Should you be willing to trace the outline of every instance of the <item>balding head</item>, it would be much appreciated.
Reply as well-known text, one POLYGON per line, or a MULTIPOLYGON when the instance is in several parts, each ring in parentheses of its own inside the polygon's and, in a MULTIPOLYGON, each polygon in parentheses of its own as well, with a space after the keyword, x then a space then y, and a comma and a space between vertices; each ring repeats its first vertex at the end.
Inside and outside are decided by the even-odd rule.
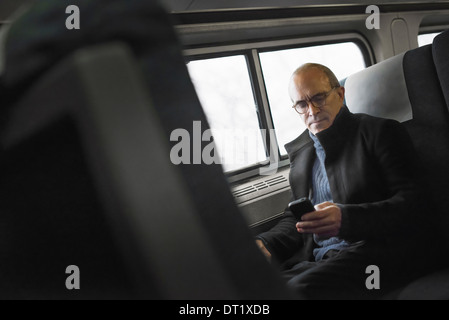
POLYGON ((307 63, 296 69, 293 74, 289 86, 289 94, 295 106, 304 105, 305 107, 300 111, 296 108, 309 130, 315 134, 328 128, 332 125, 335 118, 343 105, 344 99, 344 88, 340 86, 339 81, 331 70, 323 65, 312 63, 307 63))
MULTIPOLYGON (((292 84, 292 79, 296 76, 306 72, 314 70, 319 73, 322 73, 323 76, 325 76, 331 88, 337 87, 341 86, 337 78, 333 72, 327 67, 323 65, 316 63, 305 63, 296 69, 293 73, 291 78, 290 85, 292 84)), ((291 85, 290 87, 289 91, 291 89, 291 85)))

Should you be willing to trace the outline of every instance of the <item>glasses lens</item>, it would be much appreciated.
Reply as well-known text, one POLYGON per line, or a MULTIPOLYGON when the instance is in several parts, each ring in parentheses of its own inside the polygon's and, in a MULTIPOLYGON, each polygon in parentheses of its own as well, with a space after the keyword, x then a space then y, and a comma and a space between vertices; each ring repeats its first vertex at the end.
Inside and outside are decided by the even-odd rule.
POLYGON ((325 105, 327 95, 325 94, 320 94, 313 97, 312 96, 311 102, 316 106, 321 108, 322 107, 325 105))
POLYGON ((308 105, 306 101, 298 101, 295 106, 296 111, 299 113, 306 113, 308 108, 308 105))

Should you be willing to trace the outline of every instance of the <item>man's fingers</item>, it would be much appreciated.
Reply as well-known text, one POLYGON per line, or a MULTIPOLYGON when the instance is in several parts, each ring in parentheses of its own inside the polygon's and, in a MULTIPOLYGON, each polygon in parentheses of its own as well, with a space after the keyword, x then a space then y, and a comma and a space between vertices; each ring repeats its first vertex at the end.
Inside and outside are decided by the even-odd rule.
POLYGON ((338 234, 339 230, 336 226, 332 224, 313 227, 303 227, 299 225, 301 223, 297 223, 296 228, 297 226, 297 231, 301 233, 313 233, 323 238, 328 238, 332 236, 334 236, 338 234))
POLYGON ((304 221, 308 221, 320 219, 323 217, 319 215, 317 211, 312 211, 314 212, 307 213, 303 215, 302 214, 301 220, 304 221))
POLYGON ((320 220, 315 220, 303 221, 299 222, 296 224, 297 228, 304 229, 302 230, 307 230, 308 233, 310 229, 311 230, 314 230, 318 228, 335 225, 334 224, 336 223, 333 220, 329 219, 318 219, 320 220))
POLYGON ((317 210, 321 210, 327 208, 325 207, 333 206, 334 204, 333 202, 325 201, 327 202, 320 203, 316 205, 315 204, 315 209, 317 210))
POLYGON ((323 208, 319 207, 319 206, 324 204, 325 203, 321 204, 316 206, 315 205, 316 211, 311 212, 303 215, 301 218, 302 221, 308 221, 325 219, 327 217, 328 213, 327 207, 328 209, 329 207, 330 206, 326 206, 323 208))
POLYGON ((316 206, 317 210, 320 207, 324 207, 324 209, 320 209, 316 211, 303 215, 301 221, 297 222, 296 227, 298 232, 304 233, 327 234, 327 233, 334 234, 338 234, 339 230, 341 226, 341 212, 339 208, 332 203, 323 203, 316 206))

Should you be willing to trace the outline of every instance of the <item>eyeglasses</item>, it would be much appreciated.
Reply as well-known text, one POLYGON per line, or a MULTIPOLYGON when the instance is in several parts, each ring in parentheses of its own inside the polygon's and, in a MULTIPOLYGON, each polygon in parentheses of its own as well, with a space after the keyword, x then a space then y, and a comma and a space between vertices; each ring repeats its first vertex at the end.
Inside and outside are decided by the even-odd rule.
POLYGON ((309 110, 309 104, 311 103, 315 108, 322 109, 326 104, 326 100, 327 98, 334 89, 339 88, 339 86, 333 88, 327 92, 317 94, 312 97, 313 98, 298 101, 291 107, 295 109, 297 113, 302 114, 306 114, 309 110))

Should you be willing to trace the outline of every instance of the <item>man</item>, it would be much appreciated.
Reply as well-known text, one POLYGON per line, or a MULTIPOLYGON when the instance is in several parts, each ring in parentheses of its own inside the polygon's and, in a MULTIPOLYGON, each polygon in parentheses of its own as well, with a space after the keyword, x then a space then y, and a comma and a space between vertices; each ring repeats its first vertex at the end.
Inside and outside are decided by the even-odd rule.
POLYGON ((305 64, 296 70, 292 76, 289 91, 294 108, 309 129, 285 146, 291 162, 290 183, 294 199, 309 197, 317 210, 303 215, 300 222, 296 220, 287 208, 282 220, 273 229, 258 236, 257 244, 268 258, 281 263, 288 285, 301 295, 314 299, 374 298, 407 280, 419 269, 419 262, 412 260, 414 250, 421 244, 416 237, 418 228, 423 226, 417 223, 420 210, 420 185, 413 146, 405 129, 396 121, 377 118, 362 114, 352 114, 344 104, 345 89, 339 85, 337 78, 327 67, 317 64, 305 64), (366 283, 369 276, 367 269, 371 264, 379 268, 380 290, 366 283))

